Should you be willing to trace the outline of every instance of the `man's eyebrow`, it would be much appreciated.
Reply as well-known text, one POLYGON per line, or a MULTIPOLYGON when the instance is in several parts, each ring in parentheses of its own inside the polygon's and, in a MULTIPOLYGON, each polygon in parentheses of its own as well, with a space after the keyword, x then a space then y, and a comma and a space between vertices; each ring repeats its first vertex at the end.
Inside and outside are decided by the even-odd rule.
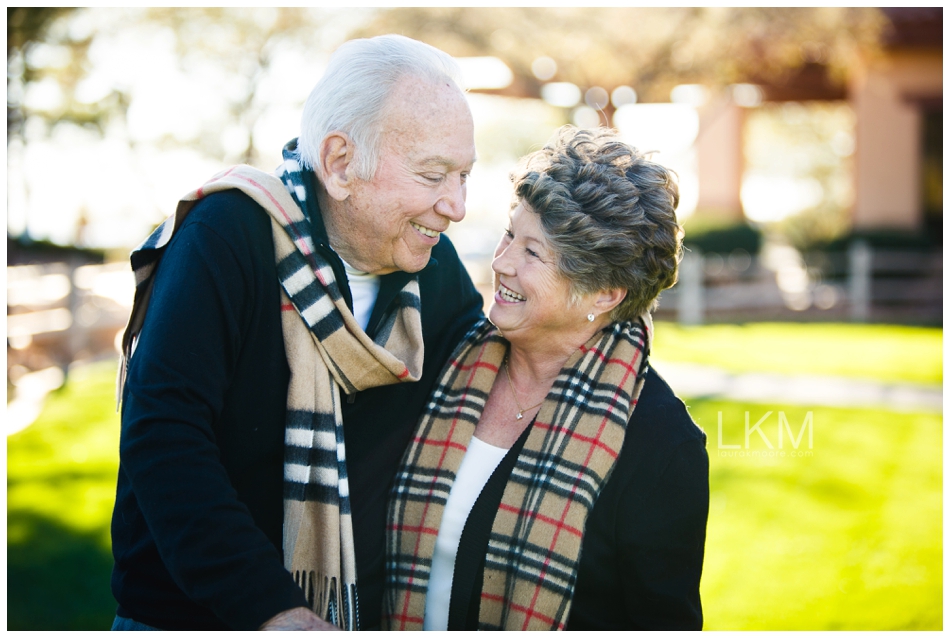
MULTIPOLYGON (((441 156, 433 156, 422 159, 419 163, 420 166, 442 166, 450 168, 456 165, 455 161, 449 158, 441 156)), ((471 161, 473 165, 477 160, 477 156, 474 156, 471 161)))

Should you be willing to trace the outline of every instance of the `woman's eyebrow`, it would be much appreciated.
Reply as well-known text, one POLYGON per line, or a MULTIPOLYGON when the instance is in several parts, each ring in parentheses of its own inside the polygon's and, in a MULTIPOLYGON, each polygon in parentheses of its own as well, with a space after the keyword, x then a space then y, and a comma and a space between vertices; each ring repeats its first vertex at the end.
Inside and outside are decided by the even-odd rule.
POLYGON ((531 242, 542 248, 545 252, 549 252, 546 243, 542 239, 530 234, 526 234, 522 233, 521 237, 525 243, 531 242))

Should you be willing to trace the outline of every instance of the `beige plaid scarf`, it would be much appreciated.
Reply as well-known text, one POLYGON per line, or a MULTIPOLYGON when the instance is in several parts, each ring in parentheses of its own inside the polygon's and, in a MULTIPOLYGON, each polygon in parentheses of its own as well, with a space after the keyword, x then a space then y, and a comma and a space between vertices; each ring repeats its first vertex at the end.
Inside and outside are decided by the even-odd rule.
MULTIPOLYGON (((653 328, 649 314, 634 322, 615 323, 593 337, 567 361, 541 407, 506 486, 492 529, 485 565, 478 628, 514 630, 563 629, 570 610, 586 519, 620 452, 626 427, 641 389, 653 328)), ((486 319, 469 333, 445 369, 398 472, 391 496, 387 533, 387 590, 384 599, 384 627, 400 630, 422 629, 431 561, 444 508, 454 480, 509 344, 486 319)))
POLYGON ((346 469, 340 391, 349 394, 372 387, 418 380, 422 372, 423 350, 418 280, 408 282, 384 321, 377 344, 358 325, 341 294, 332 269, 315 251, 304 209, 314 211, 315 193, 308 193, 298 163, 285 153, 286 160, 275 176, 247 166, 237 166, 220 173, 181 200, 176 211, 131 256, 136 278, 136 295, 132 315, 123 339, 123 356, 120 362, 118 394, 121 398, 127 363, 144 320, 155 266, 173 234, 197 200, 215 192, 235 188, 249 195, 270 214, 281 295, 282 330, 291 376, 288 391, 285 435, 283 548, 286 568, 294 575, 316 614, 345 629, 359 629, 354 544, 346 469))

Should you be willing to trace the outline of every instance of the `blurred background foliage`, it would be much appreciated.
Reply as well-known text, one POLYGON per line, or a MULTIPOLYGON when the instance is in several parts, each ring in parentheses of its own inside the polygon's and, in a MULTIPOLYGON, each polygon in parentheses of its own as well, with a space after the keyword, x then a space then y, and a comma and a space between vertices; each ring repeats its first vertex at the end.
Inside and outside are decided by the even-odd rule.
POLYGON ((807 201, 804 209, 781 220, 777 227, 796 249, 807 250, 816 244, 842 236, 850 229, 849 206, 854 197, 850 166, 854 149, 854 138, 845 132, 854 129, 853 111, 844 104, 820 104, 806 108, 795 101, 778 105, 764 105, 748 115, 746 123, 745 150, 747 177, 780 173, 784 167, 790 167, 789 176, 799 182, 806 193, 807 201))
MULTIPOLYGON (((331 50, 342 42, 340 25, 330 17, 333 11, 296 8, 263 9, 175 8, 88 10, 72 8, 46 8, 8 7, 8 138, 24 140, 26 122, 32 117, 45 124, 38 133, 50 134, 57 124, 72 123, 93 127, 103 135, 108 125, 122 127, 131 104, 131 87, 120 82, 108 87, 102 83, 106 78, 96 76, 96 66, 103 61, 89 54, 94 42, 123 37, 123 33, 139 37, 157 37, 171 40, 175 64, 180 70, 197 73, 205 71, 221 90, 228 117, 215 119, 218 128, 202 128, 193 135, 160 137, 158 143, 195 145, 213 158, 226 155, 219 140, 232 125, 247 131, 246 144, 239 154, 246 163, 254 163, 253 126, 262 109, 256 98, 265 77, 283 45, 321 51, 331 50), (32 102, 27 98, 31 90, 60 94, 32 102)), ((127 142, 136 143, 134 135, 127 142)))
MULTIPOLYGON (((155 29, 169 29, 176 42, 176 53, 182 65, 213 63, 215 73, 243 79, 230 89, 235 114, 253 119, 254 84, 269 68, 280 45, 304 46, 311 51, 331 51, 345 38, 397 33, 420 39, 457 56, 501 55, 520 83, 539 83, 531 67, 539 56, 550 56, 557 65, 558 79, 582 86, 631 84, 640 88, 642 102, 665 101, 674 85, 695 82, 725 85, 755 77, 778 79, 807 64, 822 62, 840 77, 862 55, 874 54, 886 22, 877 10, 861 8, 805 7, 784 9, 704 7, 694 8, 406 8, 348 11, 294 8, 256 9, 157 9, 96 12, 75 18, 76 8, 7 8, 8 60, 22 60, 7 82, 15 87, 55 79, 64 92, 64 106, 84 105, 94 114, 74 121, 97 122, 106 112, 123 112, 122 100, 86 102, 74 92, 91 67, 87 51, 96 37, 143 24, 155 29)), ((33 113, 57 122, 69 117, 68 108, 32 109, 20 101, 18 90, 8 106, 8 121, 22 122, 33 113)))
POLYGON ((644 102, 665 102, 673 86, 695 82, 724 85, 745 81, 751 76, 778 78, 810 61, 824 61, 841 74, 861 52, 874 50, 885 21, 877 11, 858 8, 795 8, 779 10, 768 8, 683 7, 653 8, 572 8, 402 8, 380 13, 353 34, 361 37, 393 32, 424 40, 457 56, 500 55, 522 83, 538 82, 531 68, 538 56, 549 56, 557 63, 558 79, 582 86, 614 86, 628 84, 638 88, 644 102), (802 42, 808 42, 813 51, 811 60, 802 58, 802 42))
MULTIPOLYGON (((147 173, 155 171, 156 155, 186 149, 193 155, 177 154, 178 164, 214 166, 242 162, 269 169, 280 158, 274 140, 292 136, 301 105, 329 53, 345 39, 393 32, 424 40, 458 57, 497 56, 513 75, 506 87, 473 93, 518 99, 518 106, 494 102, 491 109, 479 109, 479 148, 483 166, 509 163, 544 142, 553 128, 570 120, 570 109, 524 104, 524 97, 537 97, 548 80, 582 87, 635 87, 632 100, 641 103, 666 102, 675 86, 700 82, 711 95, 737 82, 781 82, 817 64, 839 82, 858 59, 878 56, 881 34, 888 24, 879 11, 863 8, 732 9, 728 8, 396 8, 392 9, 224 8, 96 9, 8 7, 8 147, 14 169, 31 161, 27 148, 97 136, 109 140, 109 152, 147 173), (174 92, 179 102, 157 113, 154 106, 174 92)), ((141 184, 162 202, 110 213, 86 201, 79 213, 62 212, 64 224, 52 229, 36 215, 44 196, 28 179, 23 194, 15 178, 10 221, 13 234, 68 243, 125 248, 170 211, 173 190, 144 177, 141 184), (113 220, 123 212, 142 218, 139 223, 113 220), (78 226, 71 238, 67 231, 70 223, 78 226)), ((822 217, 822 236, 839 231, 848 206, 836 187, 810 214, 822 217)), ((784 132, 821 138, 821 114, 784 132)), ((594 97, 594 110, 609 125, 618 101, 594 97)), ((847 171, 809 178, 840 181, 847 171)), ((761 154, 750 148, 753 170, 761 154)))

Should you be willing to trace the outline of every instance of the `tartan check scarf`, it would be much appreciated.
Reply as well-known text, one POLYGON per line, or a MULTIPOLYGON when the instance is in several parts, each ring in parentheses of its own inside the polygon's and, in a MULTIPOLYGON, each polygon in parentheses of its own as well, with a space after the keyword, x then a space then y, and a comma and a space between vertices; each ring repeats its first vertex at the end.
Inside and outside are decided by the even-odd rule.
MULTIPOLYGON (((646 313, 638 321, 615 323, 596 334, 566 362, 539 411, 509 479, 491 530, 480 602, 479 628, 497 630, 563 629, 570 610, 586 519, 620 452, 628 422, 642 387, 653 329, 651 317, 646 313)), ((384 627, 399 630, 422 629, 432 556, 446 501, 509 345, 500 332, 485 319, 471 330, 446 367, 404 457, 391 494, 387 528, 387 588, 384 600, 384 627)))
POLYGON ((154 270, 169 240, 197 201, 215 192, 236 188, 250 196, 270 214, 281 297, 282 332, 291 375, 288 390, 285 435, 283 548, 286 566, 305 593, 315 614, 345 629, 359 629, 355 554, 345 455, 340 390, 348 394, 373 387, 417 380, 422 375, 423 349, 418 279, 412 279, 403 289, 382 323, 375 342, 367 336, 348 309, 330 264, 315 251, 308 218, 320 214, 316 206, 316 193, 309 192, 305 175, 293 156, 294 141, 284 149, 285 160, 274 176, 247 166, 236 166, 217 174, 201 187, 185 196, 174 213, 130 256, 136 280, 135 303, 124 337, 119 369, 118 395, 121 399, 127 366, 147 310, 154 270))

